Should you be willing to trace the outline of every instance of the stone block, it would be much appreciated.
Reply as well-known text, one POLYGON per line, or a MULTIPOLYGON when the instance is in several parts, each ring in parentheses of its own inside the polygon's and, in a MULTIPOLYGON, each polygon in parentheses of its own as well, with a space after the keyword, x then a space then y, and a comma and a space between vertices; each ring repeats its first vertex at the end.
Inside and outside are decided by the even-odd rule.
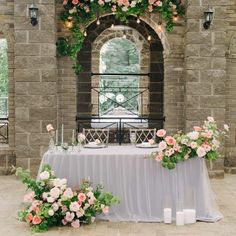
POLYGON ((186 94, 191 95, 189 94, 194 95, 210 95, 211 93, 211 84, 209 83, 190 83, 190 82, 186 84, 186 94))
POLYGON ((56 27, 55 18, 51 16, 44 16, 42 17, 41 18, 40 24, 41 26, 41 30, 45 30, 52 31, 56 32, 56 27))
POLYGON ((20 133, 16 133, 15 136, 15 138, 17 145, 23 145, 28 146, 29 144, 28 134, 20 133))
POLYGON ((56 40, 55 36, 55 32, 53 31, 41 30, 39 31, 29 31, 29 43, 41 43, 41 44, 45 43, 49 44, 50 43, 54 44, 56 40))
POLYGON ((195 108, 200 108, 200 100, 199 96, 187 95, 186 98, 185 102, 186 104, 186 108, 192 108, 197 109, 195 108))
POLYGON ((38 134, 34 133, 32 134, 30 134, 29 137, 29 146, 42 146, 40 145, 48 146, 50 137, 49 136, 49 135, 45 133, 44 134, 36 133, 38 134))
POLYGON ((47 55, 52 56, 56 56, 56 45, 54 44, 41 44, 40 49, 41 50, 40 53, 42 56, 49 56, 47 55))
POLYGON ((48 70, 42 70, 42 81, 44 82, 48 82, 57 81, 57 73, 56 69, 52 69, 48 70))
POLYGON ((37 26, 32 26, 28 17, 29 16, 15 16, 14 19, 14 26, 15 30, 30 30, 30 32, 34 32, 36 33, 39 29, 39 24, 35 25, 37 26))
POLYGON ((15 85, 15 91, 16 95, 27 95, 28 93, 28 83, 26 82, 16 82, 15 85))
POLYGON ((46 56, 44 57, 35 57, 27 58, 29 59, 27 64, 27 68, 36 69, 55 69, 56 67, 56 58, 51 56, 46 56))
POLYGON ((200 99, 200 106, 203 108, 223 108, 225 107, 225 103, 224 96, 219 96, 221 95, 216 96, 217 95, 213 96, 201 96, 200 99))
POLYGON ((55 108, 30 108, 29 112, 30 120, 52 120, 56 119, 57 115, 57 112, 55 108))
POLYGON ((225 83, 214 83, 213 86, 213 91, 214 95, 225 95, 225 91, 226 93, 225 88, 225 83))
POLYGON ((209 45, 200 45, 200 56, 213 57, 224 57, 226 52, 226 48, 225 45, 214 45, 209 47, 209 45))
POLYGON ((186 82, 199 82, 200 76, 200 71, 198 70, 186 70, 186 82))
POLYGON ((15 56, 14 64, 16 69, 23 69, 28 68, 28 57, 22 56, 15 56))
POLYGON ((188 32, 186 33, 186 37, 185 42, 186 40, 186 45, 189 44, 203 44, 207 45, 211 44, 211 34, 208 30, 207 32, 203 31, 205 32, 188 32))
POLYGON ((200 55, 200 45, 198 44, 188 44, 187 46, 186 44, 185 52, 185 56, 188 57, 195 57, 200 55))
POLYGON ((217 58, 212 58, 212 68, 215 69, 222 69, 222 70, 226 68, 226 58, 224 57, 219 57, 217 58))
POLYGON ((18 121, 28 121, 29 119, 29 109, 27 108, 16 108, 15 111, 15 119, 18 121))
POLYGON ((205 70, 209 68, 211 68, 211 60, 210 62, 209 58, 201 57, 191 57, 186 60, 186 69, 188 69, 195 70, 193 69, 205 70))
POLYGON ((20 43, 22 44, 15 44, 15 55, 18 56, 32 56, 36 55, 36 56, 40 54, 40 46, 37 44, 24 44, 20 43))
POLYGON ((200 81, 203 82, 220 82, 225 81, 226 77, 226 71, 224 70, 218 69, 212 70, 214 69, 207 69, 205 70, 201 70, 200 73, 200 81))
POLYGON ((57 91, 57 86, 55 82, 30 82, 29 85, 29 90, 30 88, 29 93, 31 95, 55 95, 57 91))
POLYGON ((17 96, 15 99, 15 106, 18 107, 28 107, 26 108, 33 107, 39 107, 41 105, 39 101, 39 97, 31 95, 24 96, 20 95, 22 96, 17 96))
POLYGON ((38 133, 40 130, 40 121, 34 120, 33 122, 32 120, 28 121, 18 121, 16 120, 15 128, 15 132, 18 133, 38 133))
POLYGON ((15 80, 18 82, 22 81, 22 82, 39 81, 40 81, 40 74, 39 70, 25 69, 15 69, 14 74, 15 80))
POLYGON ((224 170, 216 170, 212 171, 208 171, 209 175, 210 178, 221 179, 225 178, 224 177, 224 170))
POLYGON ((27 43, 27 31, 17 30, 15 32, 15 42, 18 43, 27 43))
POLYGON ((41 96, 40 103, 41 107, 56 107, 57 103, 57 97, 53 95, 49 95, 45 96, 41 96))
POLYGON ((192 109, 187 108, 186 111, 186 119, 190 121, 194 121, 205 120, 206 118, 207 117, 211 115, 211 109, 200 109, 192 108, 194 109, 190 108, 192 109))

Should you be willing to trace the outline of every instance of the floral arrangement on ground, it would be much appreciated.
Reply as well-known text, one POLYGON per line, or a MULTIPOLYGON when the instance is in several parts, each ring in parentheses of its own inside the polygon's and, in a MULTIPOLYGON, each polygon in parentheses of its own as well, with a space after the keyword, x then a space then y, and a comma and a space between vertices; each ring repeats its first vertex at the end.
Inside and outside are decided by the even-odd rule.
POLYGON ((24 196, 24 201, 26 205, 24 209, 18 212, 19 219, 29 224, 33 232, 42 232, 47 231, 50 227, 67 225, 78 229, 83 224, 89 224, 94 222, 97 215, 103 213, 108 214, 110 205, 117 204, 121 201, 109 192, 102 192, 102 185, 97 185, 94 189, 89 181, 83 181, 80 187, 74 191, 67 186, 67 179, 60 179, 55 177, 54 173, 49 165, 44 165, 38 181, 31 178, 29 172, 19 168, 17 169, 16 174, 21 180, 31 191, 24 196))
POLYGON ((57 44, 58 53, 63 56, 70 56, 74 61, 74 69, 76 74, 80 73, 82 69, 80 65, 77 60, 77 54, 81 49, 86 36, 86 31, 83 29, 88 22, 97 18, 99 21, 99 16, 105 13, 111 13, 115 15, 118 20, 125 22, 131 14, 138 17, 137 18, 146 14, 159 14, 160 22, 164 21, 167 32, 172 31, 174 24, 172 19, 177 19, 178 15, 184 15, 184 7, 181 0, 112 0, 63 0, 63 4, 64 10, 61 14, 61 19, 67 27, 71 32, 71 36, 67 37, 66 38, 62 37, 58 39, 57 44))
POLYGON ((213 117, 208 117, 204 123, 202 127, 194 126, 194 130, 184 135, 181 131, 172 136, 166 136, 166 132, 163 128, 157 131, 157 137, 161 139, 157 152, 153 152, 149 157, 150 157, 161 163, 164 168, 171 169, 175 169, 177 162, 188 160, 189 158, 193 158, 197 157, 204 158, 208 160, 216 160, 219 156, 219 150, 222 139, 225 136, 229 129, 229 126, 225 124, 222 130, 218 128, 216 123, 213 117))

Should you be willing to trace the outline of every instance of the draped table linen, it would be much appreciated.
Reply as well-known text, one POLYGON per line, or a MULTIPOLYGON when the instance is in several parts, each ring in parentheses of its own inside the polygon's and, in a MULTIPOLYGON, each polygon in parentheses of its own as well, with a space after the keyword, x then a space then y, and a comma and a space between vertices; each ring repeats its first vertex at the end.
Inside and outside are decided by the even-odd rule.
POLYGON ((83 179, 89 179, 95 185, 100 183, 104 186, 104 190, 110 192, 121 198, 121 203, 115 206, 111 207, 109 214, 106 216, 100 216, 100 218, 112 221, 126 221, 159 222, 163 221, 163 210, 165 207, 172 208, 172 218, 175 219, 175 214, 176 208, 181 202, 183 207, 189 208, 190 205, 196 209, 197 220, 215 222, 223 217, 217 209, 212 193, 207 170, 204 159, 197 157, 177 164, 176 169, 170 170, 163 168, 159 162, 151 159, 145 159, 144 157, 156 149, 137 148, 133 146, 110 146, 106 148, 96 149, 87 149, 83 148, 80 152, 70 151, 48 151, 44 154, 39 171, 40 172, 43 164, 50 164, 57 177, 62 178, 67 178, 69 187, 78 187, 83 179))

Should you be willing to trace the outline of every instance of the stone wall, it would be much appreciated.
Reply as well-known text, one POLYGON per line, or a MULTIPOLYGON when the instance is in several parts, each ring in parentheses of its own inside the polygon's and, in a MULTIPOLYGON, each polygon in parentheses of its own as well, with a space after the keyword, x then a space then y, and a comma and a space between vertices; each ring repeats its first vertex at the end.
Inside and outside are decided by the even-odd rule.
POLYGON ((39 20, 37 26, 31 26, 28 14, 28 8, 32 1, 30 0, 18 0, 14 2, 15 53, 14 62, 15 94, 15 152, 17 159, 16 165, 36 171, 39 165, 42 155, 46 149, 49 139, 46 130, 46 125, 51 122, 55 127, 57 124, 57 77, 56 40, 56 22, 55 5, 54 0, 43 0, 35 2, 39 9, 39 20))

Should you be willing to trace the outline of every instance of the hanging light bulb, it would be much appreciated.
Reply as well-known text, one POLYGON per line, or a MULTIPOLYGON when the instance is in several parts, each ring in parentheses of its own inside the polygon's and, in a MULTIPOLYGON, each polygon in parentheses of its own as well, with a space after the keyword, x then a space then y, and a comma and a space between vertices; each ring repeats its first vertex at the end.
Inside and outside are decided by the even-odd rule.
POLYGON ((163 30, 162 25, 159 21, 157 28, 157 32, 161 33, 163 30))
POLYGON ((85 29, 84 34, 85 38, 87 35, 87 31, 85 29))
POLYGON ((65 23, 65 26, 69 29, 73 27, 73 23, 71 19, 69 17, 68 19, 65 23))
POLYGON ((126 31, 123 31, 123 37, 122 38, 126 39, 127 38, 126 31))
POLYGON ((148 36, 147 40, 150 41, 151 41, 152 38, 151 35, 148 35, 148 36))
POLYGON ((114 28, 114 24, 112 22, 111 28, 114 28))
POLYGON ((173 21, 175 21, 175 23, 178 19, 178 15, 176 13, 173 17, 173 21))
POLYGON ((136 23, 137 22, 139 24, 141 22, 139 17, 138 15, 136 23))
POLYGON ((98 25, 100 25, 100 21, 98 17, 96 23, 98 25))

